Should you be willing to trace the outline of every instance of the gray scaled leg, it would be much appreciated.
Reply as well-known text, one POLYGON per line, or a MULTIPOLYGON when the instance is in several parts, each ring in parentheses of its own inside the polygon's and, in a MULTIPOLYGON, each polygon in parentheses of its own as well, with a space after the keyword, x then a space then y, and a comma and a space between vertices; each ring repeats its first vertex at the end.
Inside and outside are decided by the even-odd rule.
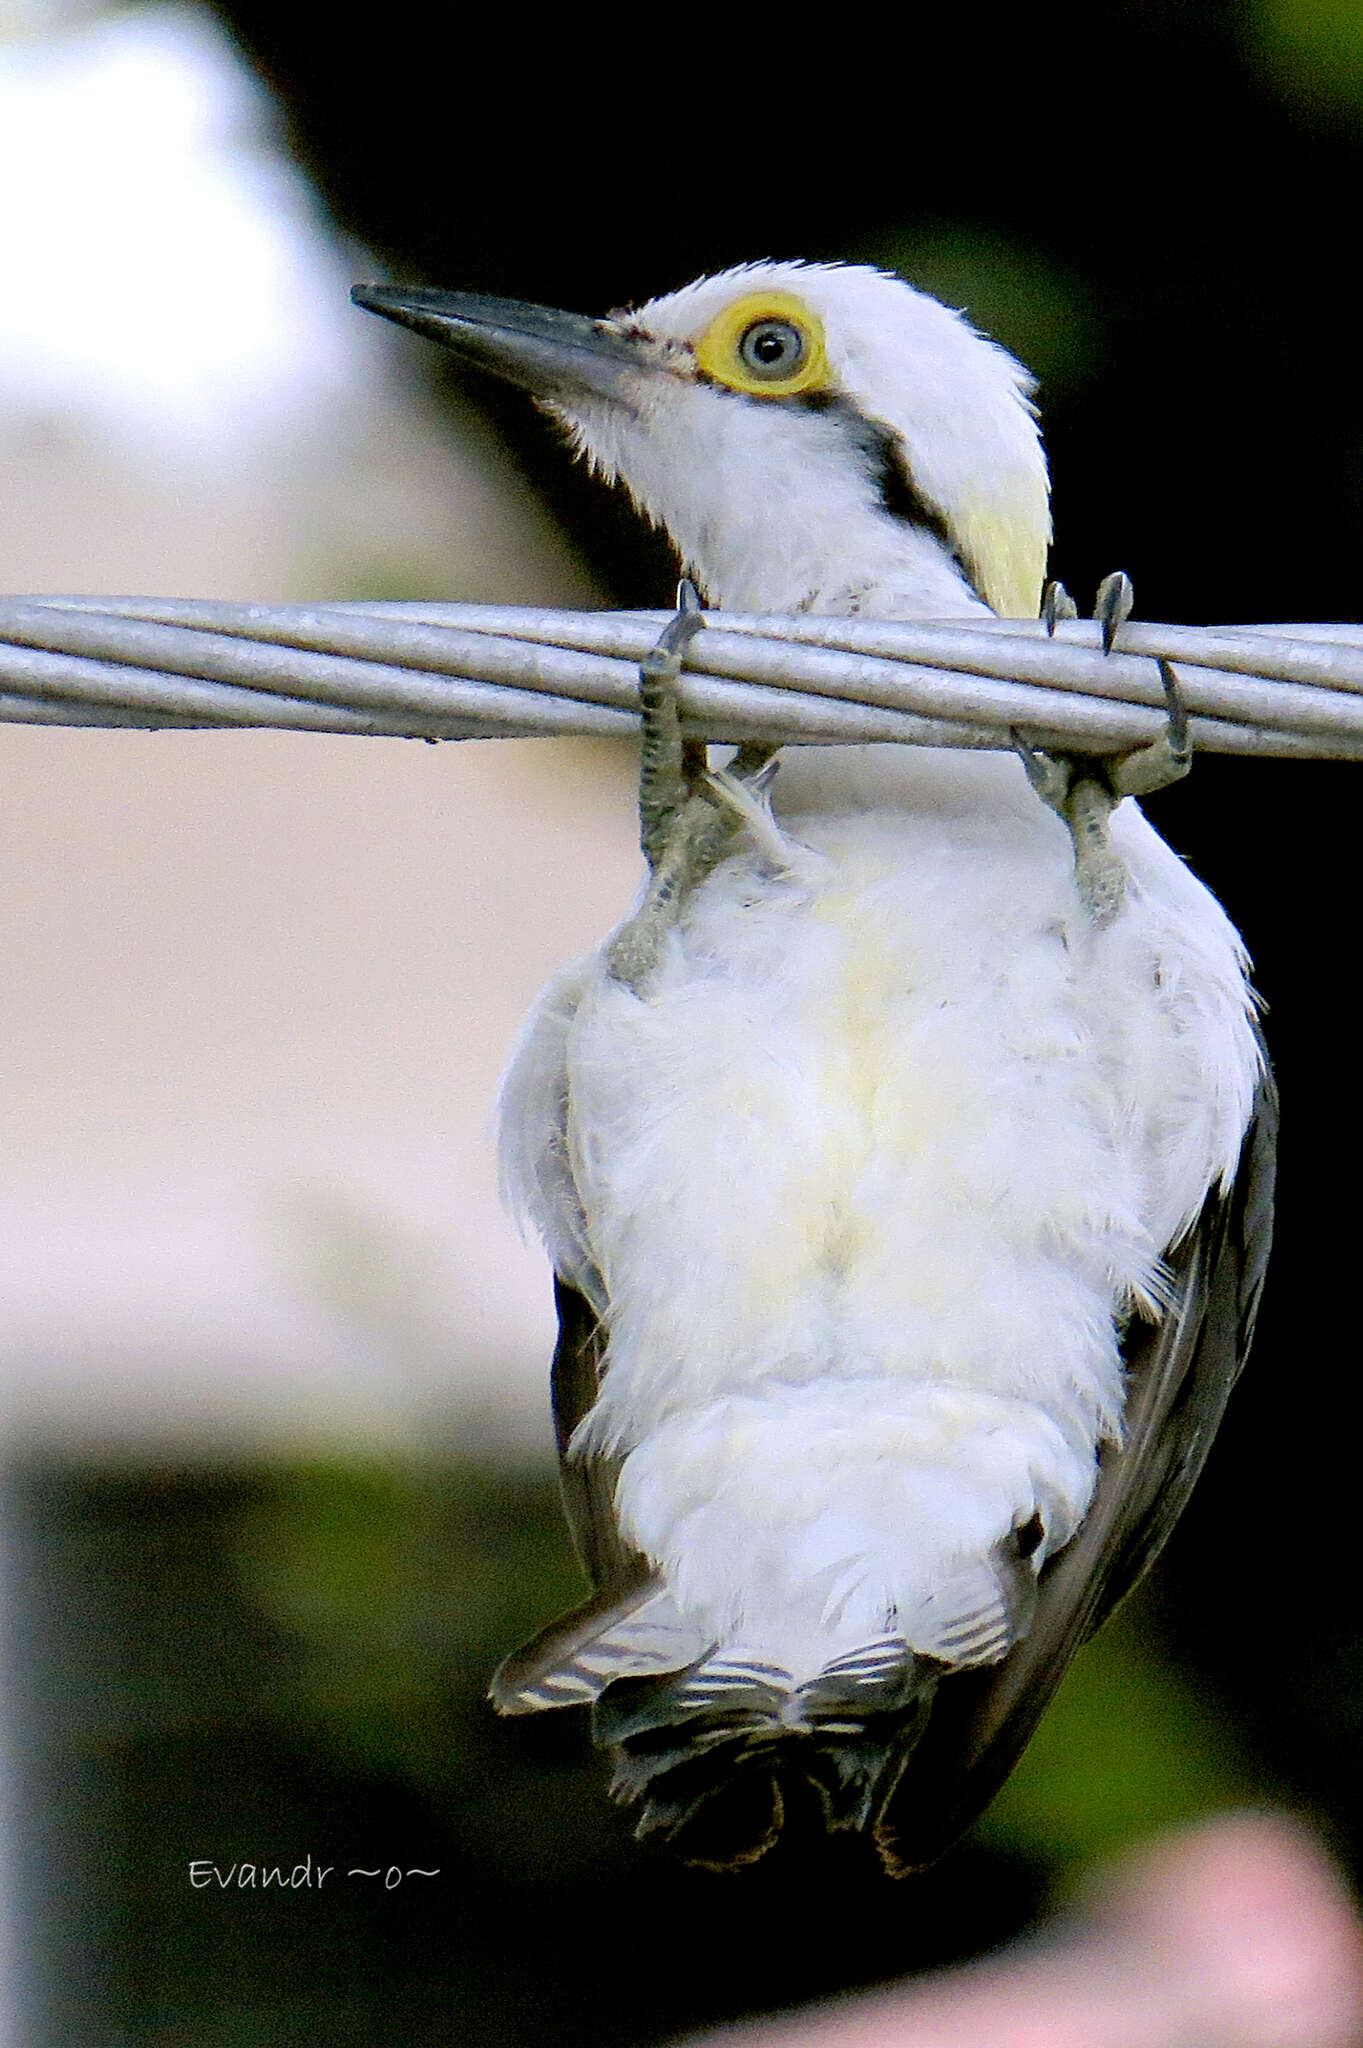
MULTIPOLYGON (((1016 728, 1012 738, 1036 794, 1064 819, 1073 840, 1077 889, 1089 918, 1099 928, 1111 923, 1122 907, 1128 880, 1125 864, 1111 843, 1108 822, 1112 810, 1123 797, 1149 794, 1187 775, 1193 758, 1187 715, 1174 668, 1163 660, 1159 664, 1166 705, 1166 725, 1153 743, 1107 756, 1051 753, 1030 747, 1016 728)), ((1094 614, 1101 627, 1105 651, 1111 652, 1117 633, 1133 608, 1130 580, 1118 571, 1101 585, 1094 614)), ((1042 613, 1051 632, 1057 619, 1074 615, 1062 586, 1048 586, 1042 613)))
POLYGON ((722 778, 709 775, 706 744, 684 737, 677 687, 687 648, 705 622, 695 585, 684 579, 678 589, 678 609, 640 666, 641 748, 639 799, 641 845, 650 873, 641 907, 613 939, 606 962, 609 975, 640 995, 657 963, 668 931, 677 923, 689 894, 722 861, 743 825, 742 810, 723 799, 725 782, 762 794, 774 771, 776 747, 754 744, 742 746, 722 778))

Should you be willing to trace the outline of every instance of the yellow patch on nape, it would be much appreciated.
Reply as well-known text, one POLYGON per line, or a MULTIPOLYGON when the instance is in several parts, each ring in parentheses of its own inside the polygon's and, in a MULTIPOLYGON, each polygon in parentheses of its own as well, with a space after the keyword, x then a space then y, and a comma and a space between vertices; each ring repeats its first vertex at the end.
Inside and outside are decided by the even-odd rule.
POLYGON ((1012 499, 992 498, 967 505, 951 522, 974 585, 987 604, 1001 618, 1035 619, 1039 614, 1050 539, 1048 500, 1044 480, 1019 479, 1012 499))
POLYGON ((695 346, 697 366, 707 375, 729 389, 757 398, 783 398, 822 388, 832 380, 823 327, 817 315, 796 295, 776 290, 752 292, 730 303, 717 315, 695 346))

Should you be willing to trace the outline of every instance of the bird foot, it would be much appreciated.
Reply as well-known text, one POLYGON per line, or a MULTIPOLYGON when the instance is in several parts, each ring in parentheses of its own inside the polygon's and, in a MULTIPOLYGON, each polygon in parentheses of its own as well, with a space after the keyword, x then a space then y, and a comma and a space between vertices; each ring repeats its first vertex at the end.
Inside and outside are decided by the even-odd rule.
MULTIPOLYGON (((1162 660, 1159 664, 1166 705, 1164 732, 1152 743, 1105 756, 1052 753, 1031 747, 1016 728, 1011 737, 1035 792, 1067 823, 1074 849, 1076 882, 1081 902, 1095 927, 1110 925, 1122 907, 1129 878, 1125 864, 1111 843, 1108 820, 1121 798, 1149 794, 1186 776, 1192 764, 1192 749, 1186 708, 1173 666, 1162 660)), ((1094 615, 1102 627, 1105 651, 1111 651, 1116 634, 1133 607, 1130 581, 1118 571, 1101 585, 1094 615)), ((1057 619, 1077 615, 1062 586, 1050 585, 1043 606, 1043 615, 1051 632, 1057 619)))
POLYGON ((725 770, 710 772, 706 744, 683 737, 678 684, 686 648, 705 624, 696 587, 685 578, 679 586, 677 611, 639 667, 642 731, 639 800, 641 845, 650 871, 643 903, 613 939, 605 960, 610 977, 640 994, 657 964, 668 931, 676 924, 688 897, 726 856, 739 833, 757 820, 777 765, 775 745, 744 744, 725 770))

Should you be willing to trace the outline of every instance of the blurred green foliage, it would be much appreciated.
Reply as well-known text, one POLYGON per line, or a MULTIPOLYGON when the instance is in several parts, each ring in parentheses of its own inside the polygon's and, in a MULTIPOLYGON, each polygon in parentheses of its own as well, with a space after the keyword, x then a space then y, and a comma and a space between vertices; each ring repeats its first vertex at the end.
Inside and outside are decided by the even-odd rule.
POLYGON ((241 1589, 268 1619, 295 1639, 302 1652, 276 1700, 279 1713, 371 1769, 398 1769, 447 1784, 460 1770, 447 1745, 448 1698, 473 1670, 490 1677, 494 1662, 556 1609, 582 1597, 581 1577, 559 1524, 553 1482, 508 1477, 475 1466, 318 1463, 273 1471, 227 1534, 241 1589))
POLYGON ((596 1806, 599 1795, 580 1717, 555 1715, 531 1729, 497 1722, 486 1696, 496 1662, 555 1613, 578 1601, 586 1590, 561 1519, 556 1480, 547 1474, 443 1459, 428 1464, 393 1462, 300 1464, 271 1470, 224 1529, 227 1561, 246 1602, 293 1647, 268 1684, 264 1707, 287 1741, 301 1743, 326 1766, 403 1781, 428 1798, 462 1833, 485 1868, 546 1877, 593 1869, 615 1848, 611 1816, 596 1806))
POLYGON ((1363 115, 1363 0, 1256 0, 1246 18, 1251 58, 1275 87, 1302 110, 1312 115, 1357 120, 1363 115))
POLYGON ((1025 1848, 1065 1871, 1160 1830, 1229 1807, 1262 1803, 1266 1795, 1262 1770, 1246 1755, 1225 1710, 1159 1651, 1138 1599, 1125 1608, 1081 1651, 1020 1764, 989 1812, 984 1826, 991 1834, 1025 1848))

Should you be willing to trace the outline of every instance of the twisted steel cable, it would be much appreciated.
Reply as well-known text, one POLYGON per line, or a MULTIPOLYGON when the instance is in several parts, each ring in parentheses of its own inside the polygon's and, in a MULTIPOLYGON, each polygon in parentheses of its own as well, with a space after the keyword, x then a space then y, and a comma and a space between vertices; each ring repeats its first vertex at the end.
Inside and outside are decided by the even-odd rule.
MULTIPOLYGON (((263 727, 434 739, 629 734, 637 726, 638 664, 668 616, 426 602, 265 605, 142 597, 45 596, 0 598, 0 720, 27 723, 154 728, 263 727)), ((1198 750, 1300 758, 1363 759, 1363 626, 1319 624, 1193 628, 1128 621, 1107 654, 1095 623, 994 620, 895 622, 825 616, 755 617, 713 612, 689 648, 680 691, 689 729, 711 740, 846 743, 880 740, 979 748, 1010 748, 1015 730, 1036 746, 1107 753, 1154 739, 1166 719, 1158 661, 1174 663, 1198 750)))

